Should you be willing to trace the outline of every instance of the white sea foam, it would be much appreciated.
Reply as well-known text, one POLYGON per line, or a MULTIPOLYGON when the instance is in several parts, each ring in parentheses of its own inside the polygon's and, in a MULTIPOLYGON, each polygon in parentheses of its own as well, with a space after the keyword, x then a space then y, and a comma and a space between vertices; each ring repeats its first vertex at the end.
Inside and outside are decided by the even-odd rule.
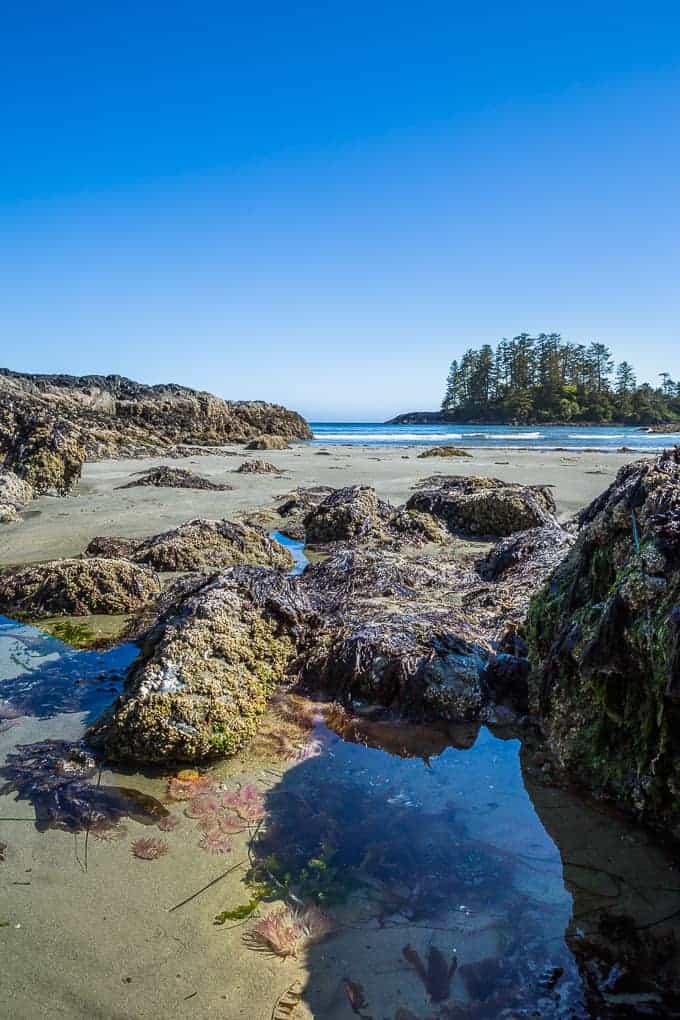
POLYGON ((356 440, 371 441, 420 441, 428 443, 435 443, 445 440, 455 439, 459 440, 463 438, 463 433, 435 433, 425 434, 421 433, 387 432, 377 431, 364 434, 350 431, 342 432, 314 432, 314 439, 320 441, 356 440))
POLYGON ((626 434, 612 434, 598 433, 596 434, 580 433, 569 434, 567 438, 572 439, 597 440, 614 440, 625 439, 627 438, 626 434))

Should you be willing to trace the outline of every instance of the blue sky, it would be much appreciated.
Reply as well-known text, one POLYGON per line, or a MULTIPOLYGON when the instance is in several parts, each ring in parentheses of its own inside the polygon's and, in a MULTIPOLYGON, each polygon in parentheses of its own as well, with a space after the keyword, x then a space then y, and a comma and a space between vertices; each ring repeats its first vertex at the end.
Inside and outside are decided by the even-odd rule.
POLYGON ((665 368, 680 377, 680 47, 680 14, 672 4, 371 4, 333 1, 323 4, 35 3, 4 11, 0 57, 3 154, 0 166, 0 363, 23 371, 118 372, 146 381, 178 381, 235 398, 261 398, 287 403, 315 419, 380 419, 400 410, 437 406, 449 361, 467 347, 526 331, 560 331, 571 340, 604 340, 650 379, 665 368))

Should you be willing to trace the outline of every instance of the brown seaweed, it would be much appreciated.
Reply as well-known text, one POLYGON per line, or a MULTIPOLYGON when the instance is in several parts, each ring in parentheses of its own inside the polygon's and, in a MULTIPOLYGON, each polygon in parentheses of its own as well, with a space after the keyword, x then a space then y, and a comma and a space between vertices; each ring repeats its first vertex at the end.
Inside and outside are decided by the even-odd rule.
POLYGON ((450 987, 457 968, 457 958, 454 953, 449 964, 443 953, 436 946, 430 946, 427 956, 427 967, 423 962, 417 950, 410 945, 403 947, 402 953, 407 962, 413 967, 420 978, 433 1003, 443 1002, 450 998, 450 987))
POLYGON ((98 761, 83 742, 72 742, 57 740, 44 740, 33 744, 18 745, 14 753, 8 754, 5 765, 0 769, 0 774, 6 781, 0 788, 0 794, 17 792, 17 800, 27 800, 33 805, 36 817, 35 824, 39 832, 54 828, 74 833, 87 830, 92 826, 116 825, 123 817, 130 817, 144 824, 156 824, 169 813, 157 799, 134 789, 107 785, 93 782, 98 770, 98 761))

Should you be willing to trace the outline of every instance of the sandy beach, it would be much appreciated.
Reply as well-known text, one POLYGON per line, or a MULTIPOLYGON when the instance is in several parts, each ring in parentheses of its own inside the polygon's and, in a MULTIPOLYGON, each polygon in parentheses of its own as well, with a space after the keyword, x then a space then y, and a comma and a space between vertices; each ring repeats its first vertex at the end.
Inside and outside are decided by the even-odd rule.
POLYGON ((140 537, 164 531, 194 517, 235 518, 272 505, 274 499, 299 486, 324 485, 335 487, 356 484, 373 485, 381 498, 396 505, 407 500, 416 482, 436 473, 491 476, 514 482, 552 486, 560 515, 565 519, 586 505, 608 486, 621 466, 640 457, 638 453, 579 452, 471 449, 471 458, 419 458, 420 450, 410 446, 335 446, 297 445, 288 450, 244 453, 242 446, 227 447, 219 454, 172 459, 116 460, 85 464, 79 486, 66 498, 43 496, 32 502, 20 522, 2 526, 0 533, 0 567, 80 554, 95 535, 140 537), (212 480, 233 486, 231 491, 208 491, 141 486, 123 489, 139 472, 164 463, 190 469, 212 480), (235 470, 244 460, 266 458, 284 473, 280 475, 239 474, 235 470))

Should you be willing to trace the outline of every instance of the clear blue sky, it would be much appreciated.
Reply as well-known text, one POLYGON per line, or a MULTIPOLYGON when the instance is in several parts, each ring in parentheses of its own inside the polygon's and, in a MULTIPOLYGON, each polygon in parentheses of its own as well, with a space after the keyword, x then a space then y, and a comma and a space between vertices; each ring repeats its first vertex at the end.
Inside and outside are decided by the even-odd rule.
POLYGON ((230 397, 277 399, 317 419, 378 419, 400 410, 437 406, 449 361, 466 347, 526 331, 560 331, 571 340, 604 340, 651 380, 664 368, 680 376, 680 15, 676 4, 637 3, 356 3, 352 0, 323 3, 70 3, 10 4, 3 14, 0 66, 3 153, 0 169, 0 364, 26 371, 117 372, 150 382, 176 380, 230 397))

